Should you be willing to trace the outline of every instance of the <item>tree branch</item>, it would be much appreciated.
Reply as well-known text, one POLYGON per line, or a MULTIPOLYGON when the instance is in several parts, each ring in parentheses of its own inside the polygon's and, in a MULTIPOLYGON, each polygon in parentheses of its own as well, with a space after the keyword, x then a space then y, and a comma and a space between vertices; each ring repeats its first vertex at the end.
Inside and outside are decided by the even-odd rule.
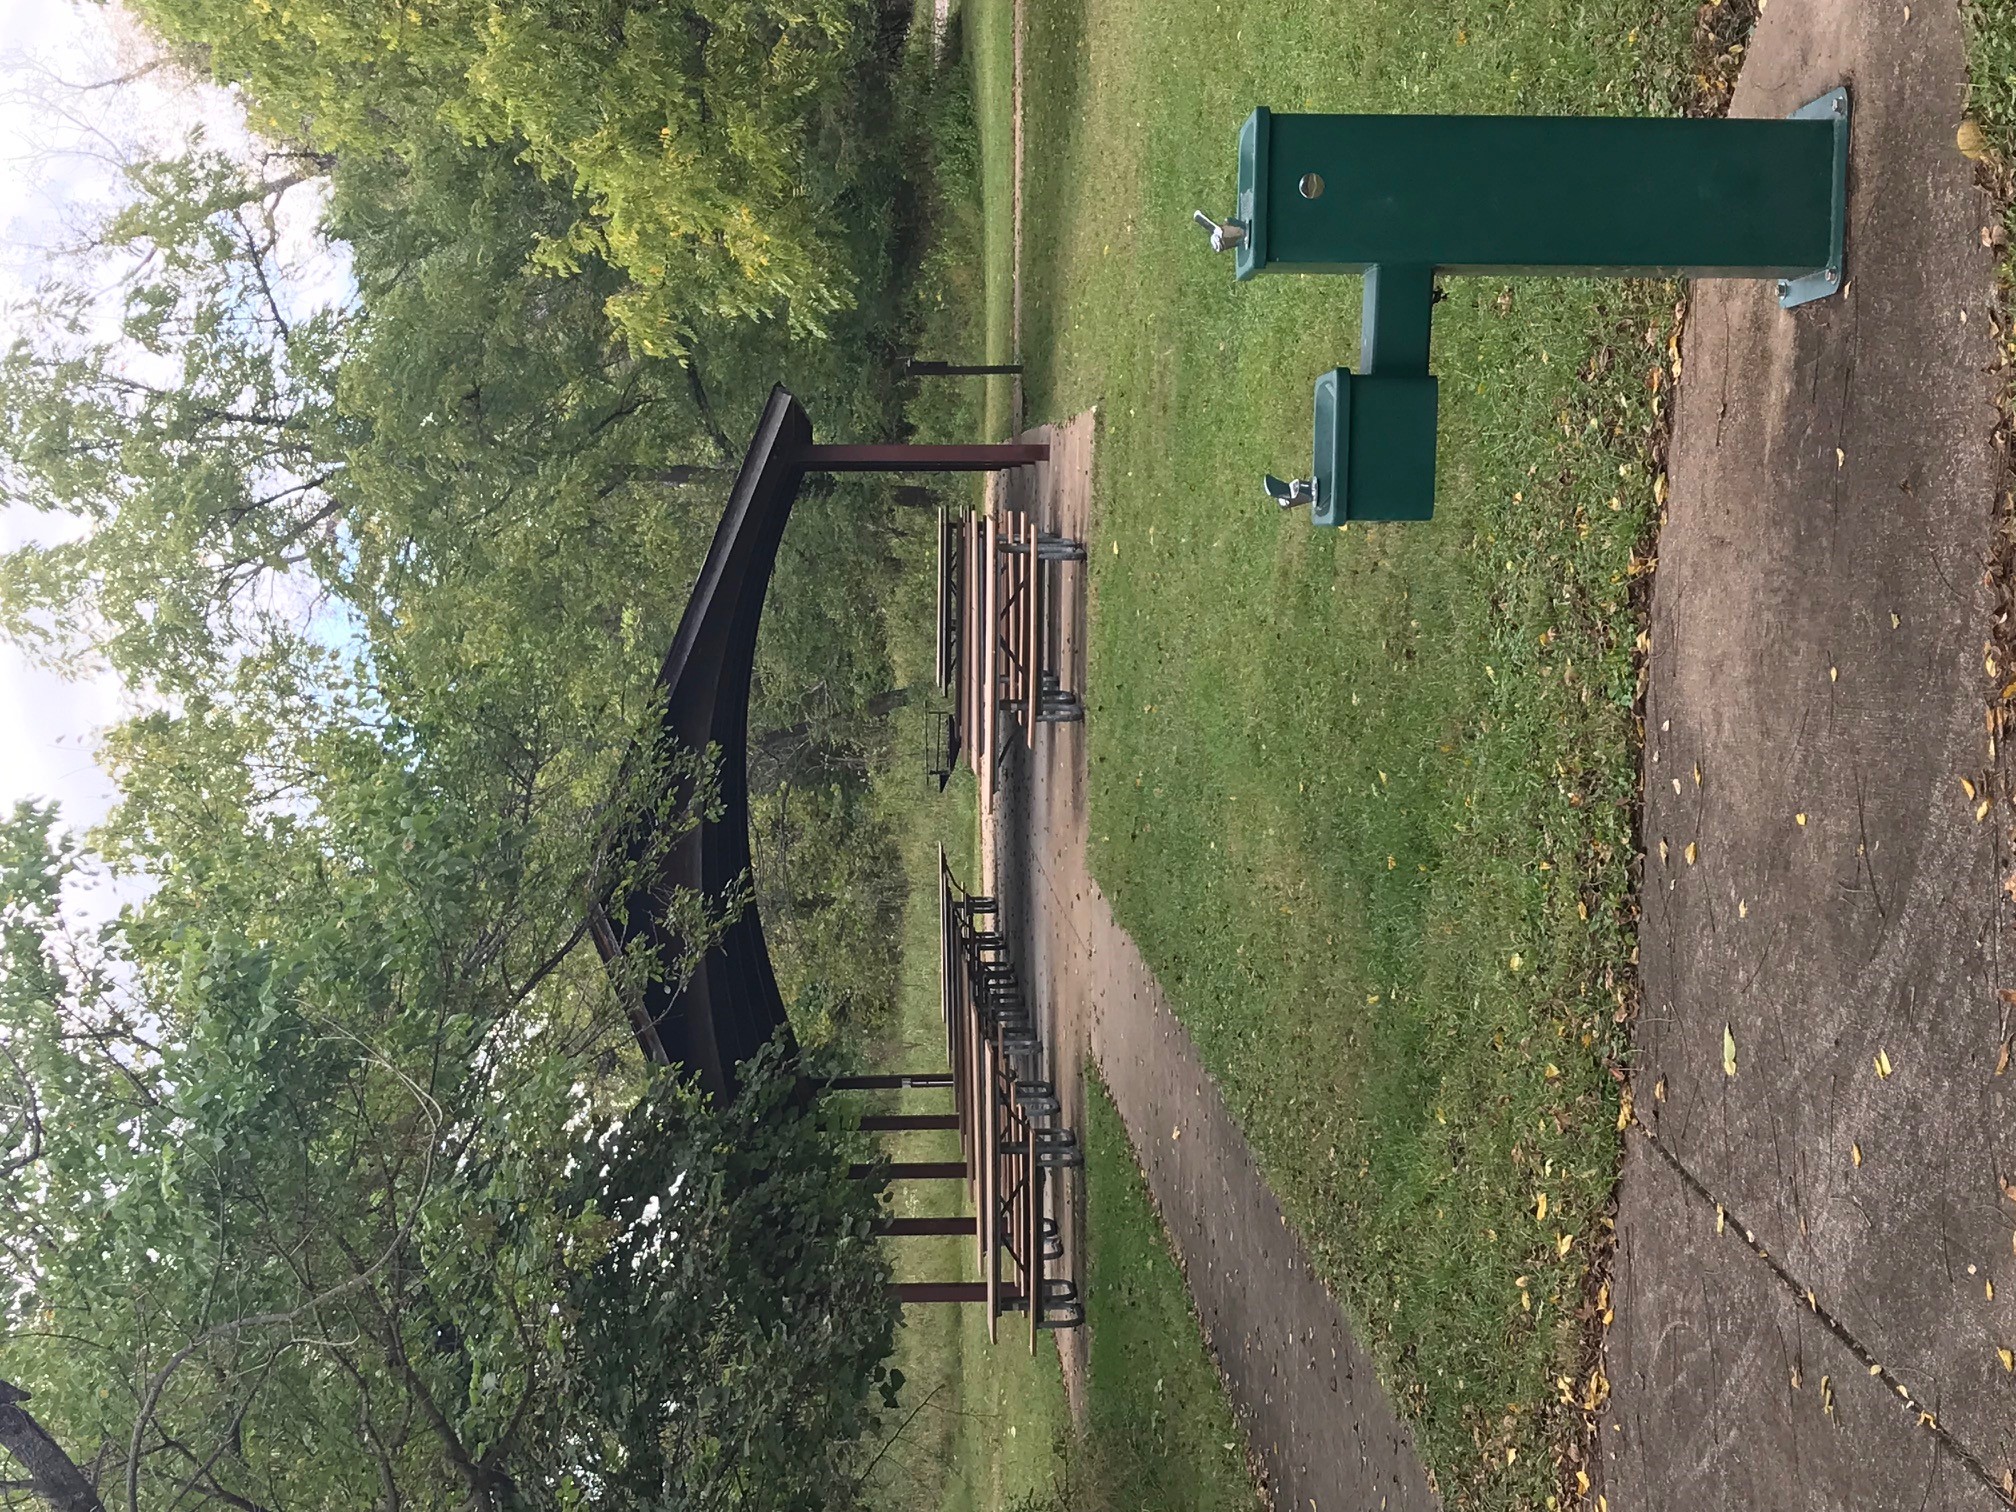
POLYGON ((695 359, 689 346, 688 353, 682 365, 694 406, 703 426, 724 457, 734 456, 735 448, 716 415, 702 381, 695 359))
POLYGON ((0 1444, 30 1472, 27 1488, 55 1512, 106 1512, 96 1487, 72 1459, 19 1403, 29 1399, 30 1393, 0 1379, 0 1444))

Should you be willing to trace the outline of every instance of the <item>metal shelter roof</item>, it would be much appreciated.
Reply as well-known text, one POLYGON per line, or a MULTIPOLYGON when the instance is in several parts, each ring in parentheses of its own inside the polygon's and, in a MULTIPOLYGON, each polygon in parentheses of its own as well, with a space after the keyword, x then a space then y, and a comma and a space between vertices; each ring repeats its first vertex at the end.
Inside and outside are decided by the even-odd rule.
MULTIPOLYGON (((656 882, 717 898, 744 876, 750 866, 747 714, 761 609, 782 535, 803 480, 812 434, 810 420, 796 399, 780 385, 769 398, 658 679, 665 698, 661 735, 672 749, 719 749, 720 813, 676 841, 656 882)), ((715 1096, 733 1097, 739 1064, 789 1025, 754 903, 742 910, 717 946, 704 954, 683 988, 673 979, 646 982, 633 1019, 640 1041, 651 1059, 687 1068, 715 1096)), ((597 945, 608 960, 638 940, 661 951, 658 960, 679 960, 683 944, 658 901, 639 890, 611 906, 611 930, 597 932, 597 945)), ((649 837, 637 835, 631 849, 640 853, 649 837)))
MULTIPOLYGON (((719 751, 719 809, 673 843, 647 885, 614 896, 592 934, 606 962, 639 943, 654 949, 659 962, 678 961, 687 953, 663 899, 675 888, 718 899, 750 869, 747 716, 761 611, 783 532, 807 471, 989 471, 1039 462, 1049 455, 1044 445, 814 444, 810 418, 792 394, 773 387, 658 679, 665 701, 660 737, 666 751, 719 751)), ((684 982, 653 980, 645 984, 632 1021, 647 1057, 687 1069, 712 1094, 732 1099, 738 1088, 738 1066, 789 1026, 757 910, 747 905, 684 982)), ((633 860, 648 851, 652 835, 640 826, 629 837, 633 860)))

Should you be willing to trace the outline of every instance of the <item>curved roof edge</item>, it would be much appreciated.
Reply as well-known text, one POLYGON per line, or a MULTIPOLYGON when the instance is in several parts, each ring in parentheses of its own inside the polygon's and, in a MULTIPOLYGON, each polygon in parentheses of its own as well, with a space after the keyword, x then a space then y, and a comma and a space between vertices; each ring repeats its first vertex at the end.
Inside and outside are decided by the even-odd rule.
MULTIPOLYGON (((719 750, 719 811, 673 843, 654 876, 658 885, 717 899, 744 877, 750 867, 747 716, 759 623, 779 544, 804 478, 812 434, 809 418, 794 396, 781 386, 773 388, 657 681, 666 701, 658 736, 668 751, 719 750)), ((752 900, 695 966, 687 982, 650 980, 632 1007, 634 1028, 648 1058, 687 1069, 705 1090, 726 1101, 737 1095, 739 1065, 777 1035, 791 1033, 757 908, 752 900)), ((685 944, 654 891, 639 886, 613 899, 592 934, 606 962, 641 944, 667 963, 684 959, 685 944)), ((633 860, 647 851, 652 835, 645 829, 633 833, 628 848, 633 860)))

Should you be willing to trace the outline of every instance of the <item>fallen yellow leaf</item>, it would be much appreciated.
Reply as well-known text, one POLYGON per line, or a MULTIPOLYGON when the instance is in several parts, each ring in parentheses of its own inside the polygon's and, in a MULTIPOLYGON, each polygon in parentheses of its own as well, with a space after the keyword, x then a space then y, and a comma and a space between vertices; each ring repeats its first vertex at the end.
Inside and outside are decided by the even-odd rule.
POLYGON ((1723 1039, 1723 1067, 1726 1076, 1734 1077, 1737 1073, 1736 1045, 1730 1028, 1726 1023, 1723 1039))
POLYGON ((1578 1468, 1576 1475, 1577 1492, 1581 1495, 1586 1495, 1591 1487, 1590 1479, 1586 1471, 1578 1468))
POLYGON ((1851 1157, 1852 1163, 1855 1167, 1859 1168, 1862 1163, 1863 1157, 1858 1143, 1851 1144, 1851 1157))
POLYGON ((1983 820, 1989 812, 1991 805, 1989 801, 1985 799, 1978 804, 1975 813, 1975 819, 1977 823, 1983 820))
POLYGON ((1565 1233, 1559 1236, 1557 1240, 1557 1252, 1559 1256, 1565 1257, 1572 1246, 1573 1236, 1565 1233))
POLYGON ((1716 1209, 1716 1232, 1718 1236, 1724 1234, 1726 1227, 1726 1211, 1719 1203, 1716 1209))
POLYGON ((2005 1372, 2016 1372, 2016 1354, 2007 1348, 2000 1348, 1997 1353, 2005 1372))
POLYGON ((1874 1059, 1875 1069, 1879 1078, 1886 1079, 1892 1075, 1892 1066, 1886 1051, 1879 1051, 1874 1059))
POLYGON ((1976 789, 1971 780, 1961 776, 1958 780, 1967 798, 1972 801, 1976 795, 1976 789))
POLYGON ((1629 1125, 1633 1115, 1633 1099, 1628 1087, 1623 1093, 1616 1125, 1617 1132, 1623 1132, 1629 1125))
POLYGON ((1986 159, 1991 152, 1985 131, 1976 121, 1964 120, 1956 130, 1956 145, 1961 154, 1971 160, 1978 161, 1986 159))
POLYGON ((1692 865, 1696 863, 1698 853, 1696 843, 1690 842, 1685 849, 1684 856, 1687 864, 1692 865))
POLYGON ((1807 815, 1803 812, 1795 814, 1795 821, 1798 826, 1805 827, 1807 823, 1807 815))
POLYGON ((1536 1194, 1536 1209, 1535 1214, 1536 1222, 1545 1220, 1548 1210, 1548 1198, 1546 1193, 1543 1191, 1536 1194))
POLYGON ((2004 1074, 2009 1066, 2011 1054, 2010 1042, 2005 1040, 2000 1049, 1994 1073, 1998 1077, 2004 1074))

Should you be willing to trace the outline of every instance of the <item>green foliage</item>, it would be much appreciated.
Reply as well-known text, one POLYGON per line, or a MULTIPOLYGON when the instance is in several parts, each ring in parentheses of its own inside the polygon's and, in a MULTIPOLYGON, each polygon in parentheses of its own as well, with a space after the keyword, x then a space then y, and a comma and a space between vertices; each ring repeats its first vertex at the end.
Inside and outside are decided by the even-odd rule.
POLYGON ((1962 7, 1970 43, 1970 114, 1996 135, 2003 152, 2016 151, 2016 20, 2002 7, 1975 0, 1966 0, 1962 7))
POLYGON ((846 1177, 851 1143, 796 1092, 796 1069, 770 1052, 749 1068, 749 1092, 722 1110, 660 1072, 596 1070, 624 1026, 595 1007, 594 980, 521 954, 527 926, 499 934, 500 892, 527 909, 527 891, 468 865, 472 816, 386 771, 345 816, 317 817, 312 845, 247 840, 200 905, 179 887, 94 943, 63 940, 53 909, 72 857, 47 842, 48 811, 17 810, 0 843, 0 1043, 9 1073, 0 1238, 8 1253, 0 1375, 32 1383, 39 1416, 80 1459, 107 1443, 122 1504, 448 1504, 501 1509, 624 1504, 699 1508, 846 1505, 876 1410, 869 1389, 896 1320, 870 1229, 880 1189, 846 1177), (325 857, 316 888, 289 880, 314 869, 296 850, 325 857))
MULTIPOLYGON (((634 887, 713 799, 707 756, 655 747, 653 679, 768 384, 784 375, 831 436, 899 433, 905 392, 890 363, 915 316, 896 276, 929 245, 933 199, 864 7, 838 4, 412 12, 399 6, 165 0, 146 14, 222 79, 242 83, 270 148, 243 164, 204 148, 134 169, 131 203, 43 290, 0 369, 0 498, 67 519, 69 535, 0 557, 4 628, 56 661, 96 653, 155 700, 105 744, 123 799, 91 847, 147 891, 103 936, 71 938, 56 913, 62 880, 87 859, 35 809, 0 830, 0 1104, 8 1317, 0 1374, 33 1388, 37 1414, 81 1460, 102 1452, 115 1502, 263 1505, 845 1507, 899 1379, 883 1367, 894 1323, 867 1228, 878 1187, 846 1177, 853 1143, 795 1097, 790 1067, 765 1061, 733 1108, 716 1108, 637 1064, 622 1006, 641 978, 689 964, 636 957, 607 973, 583 943, 597 904, 634 887), (304 309, 278 230, 312 182, 355 287, 334 309, 304 309), (633 860, 616 840, 649 812, 658 849, 633 860)), ((888 822, 869 783, 901 697, 881 604, 928 572, 928 514, 892 491, 854 481, 808 503, 790 537, 759 652, 755 730, 810 730, 764 791, 790 807, 788 867, 751 878, 807 1015, 854 1027, 889 1001, 900 894, 888 822)), ((748 889, 668 902, 701 948, 748 889)))
POLYGON ((2016 172, 2016 20, 2005 7, 1978 0, 1967 0, 1961 8, 1968 35, 1969 65, 1968 117, 1981 126, 1995 155, 1998 194, 2003 203, 2002 279, 2005 290, 2016 283, 2016 194, 2011 191, 2011 175, 2016 172))
POLYGON ((580 1162, 571 1188, 580 1213, 606 1214, 617 1230, 593 1265, 573 1267, 567 1308, 576 1316, 578 1382, 550 1430, 557 1454, 584 1443, 582 1487, 625 1506, 841 1507, 851 1504, 866 1437, 878 1427, 877 1406, 893 1406, 903 1380, 882 1370, 897 1324, 882 1248, 872 1239, 880 1187, 845 1179, 848 1145, 799 1105, 788 1068, 761 1057, 750 1068, 750 1086, 726 1113, 700 1122, 690 1095, 664 1088, 628 1113, 600 1168, 580 1162), (887 1388, 873 1399, 865 1389, 872 1377, 887 1388))
POLYGON ((196 150, 181 159, 145 164, 132 175, 137 198, 104 229, 103 247, 129 260, 117 340, 91 334, 90 301, 80 280, 51 283, 23 313, 26 330, 0 360, 0 498, 40 511, 70 515, 87 532, 64 545, 15 551, 0 561, 0 609, 8 632, 56 647, 88 635, 129 676, 171 681, 214 660, 219 642, 240 635, 247 588, 262 575, 300 569, 335 576, 331 547, 340 433, 328 377, 340 351, 342 320, 328 311, 290 322, 274 299, 270 281, 279 202, 298 177, 269 182, 214 154, 196 150))
POLYGON ((256 125, 344 158, 399 155, 438 130, 527 163, 574 198, 574 212, 539 244, 542 263, 570 273, 590 257, 623 271, 627 286, 609 295, 610 316, 641 353, 676 353, 697 321, 788 315, 797 329, 813 332, 854 293, 839 223, 852 185, 845 156, 821 151, 863 55, 870 12, 859 0, 707 0, 671 11, 612 0, 493 7, 464 0, 422 11, 385 0, 150 0, 141 13, 176 41, 200 49, 219 79, 247 87, 256 125))

